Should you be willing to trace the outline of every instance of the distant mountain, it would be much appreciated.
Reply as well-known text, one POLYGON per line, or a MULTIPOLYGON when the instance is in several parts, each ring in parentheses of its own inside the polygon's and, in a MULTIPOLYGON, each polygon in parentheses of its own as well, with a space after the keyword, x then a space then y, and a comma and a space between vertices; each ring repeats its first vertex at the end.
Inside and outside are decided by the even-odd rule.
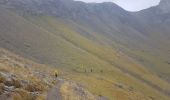
POLYGON ((169 38, 170 40, 170 28, 169 30, 170 22, 170 12, 169 7, 170 1, 166 0, 162 0, 159 5, 136 13, 132 13, 138 20, 140 22, 140 26, 137 28, 140 29, 142 25, 143 26, 143 30, 145 30, 145 34, 147 34, 148 35, 151 42, 150 42, 153 47, 153 45, 157 48, 154 48, 160 52, 156 53, 161 55, 158 56, 162 56, 164 58, 165 62, 169 61, 169 56, 166 56, 169 51, 169 47, 170 43, 169 38))
POLYGON ((166 0, 162 0, 159 5, 158 8, 161 9, 163 13, 170 13, 170 1, 166 0))
POLYGON ((0 0, 0 46, 10 50, 25 57, 40 63, 49 64, 54 66, 69 73, 66 77, 79 82, 84 85, 93 93, 97 95, 102 95, 111 99, 125 100, 128 99, 136 100, 141 99, 150 99, 169 100, 170 88, 169 80, 170 82, 170 72, 169 68, 170 64, 170 40, 170 27, 169 29, 170 21, 169 0, 162 0, 160 5, 138 12, 129 12, 124 10, 115 4, 113 3, 87 3, 69 0, 0 0), (122 93, 122 97, 116 96, 122 93), (135 92, 131 94, 132 91, 135 92))

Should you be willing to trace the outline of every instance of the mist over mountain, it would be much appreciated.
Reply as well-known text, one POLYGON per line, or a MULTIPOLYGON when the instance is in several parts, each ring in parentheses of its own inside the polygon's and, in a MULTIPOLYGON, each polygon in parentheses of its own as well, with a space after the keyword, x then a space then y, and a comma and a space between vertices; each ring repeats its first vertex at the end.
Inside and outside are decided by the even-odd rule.
POLYGON ((118 100, 126 100, 130 99, 135 100, 155 100, 169 100, 170 90, 170 69, 169 71, 170 63, 170 17, 170 1, 166 0, 162 0, 158 6, 153 7, 137 12, 129 12, 125 10, 113 3, 108 2, 106 3, 86 3, 78 1, 66 0, 0 0, 0 47, 7 49, 17 54, 34 61, 43 64, 48 64, 67 72, 68 75, 62 76, 79 82, 84 85, 93 93, 100 96, 101 95, 111 100, 115 97, 118 100), (122 97, 116 96, 122 93, 122 97), (91 85, 88 84, 90 79, 91 85))
POLYGON ((170 12, 169 7, 170 9, 170 2, 167 0, 162 0, 159 5, 158 7, 165 13, 169 13, 170 12))

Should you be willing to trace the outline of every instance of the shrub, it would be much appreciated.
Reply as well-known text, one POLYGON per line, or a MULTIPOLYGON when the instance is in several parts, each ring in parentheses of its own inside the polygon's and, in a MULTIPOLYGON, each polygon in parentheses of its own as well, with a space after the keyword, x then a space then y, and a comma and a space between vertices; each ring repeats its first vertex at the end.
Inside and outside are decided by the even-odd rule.
POLYGON ((22 86, 19 80, 13 78, 13 79, 6 80, 4 83, 6 84, 4 85, 11 86, 15 86, 17 88, 23 87, 22 86))
POLYGON ((13 86, 15 86, 17 88, 23 87, 22 86, 19 80, 15 79, 12 79, 13 86))
POLYGON ((47 100, 45 99, 46 97, 41 95, 39 96, 34 100, 47 100))
POLYGON ((43 91, 45 90, 45 88, 42 84, 38 83, 32 83, 28 84, 25 88, 26 90, 30 92, 43 91))
POLYGON ((0 83, 0 96, 4 91, 4 87, 6 86, 2 83, 0 83))
POLYGON ((10 96, 12 96, 13 100, 23 100, 23 99, 20 94, 16 93, 14 93, 10 96))
POLYGON ((4 83, 6 80, 0 73, 0 83, 4 83))
POLYGON ((35 100, 35 96, 34 98, 33 95, 32 95, 28 92, 26 90, 20 89, 16 89, 14 93, 12 95, 13 100, 35 100))

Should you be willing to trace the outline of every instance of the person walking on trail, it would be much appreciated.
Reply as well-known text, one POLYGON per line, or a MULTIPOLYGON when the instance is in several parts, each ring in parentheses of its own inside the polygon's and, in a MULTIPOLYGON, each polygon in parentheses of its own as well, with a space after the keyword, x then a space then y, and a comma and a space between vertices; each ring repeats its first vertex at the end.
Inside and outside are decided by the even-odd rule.
POLYGON ((58 70, 55 70, 54 72, 54 76, 57 78, 59 73, 58 70))

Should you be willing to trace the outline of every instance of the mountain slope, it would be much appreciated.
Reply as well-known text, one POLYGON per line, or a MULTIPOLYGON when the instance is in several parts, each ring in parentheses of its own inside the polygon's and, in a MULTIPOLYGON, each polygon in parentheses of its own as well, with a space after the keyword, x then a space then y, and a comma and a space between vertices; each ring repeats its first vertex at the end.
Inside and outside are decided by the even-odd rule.
MULTIPOLYGON (((53 70, 57 70, 55 68, 41 64, 36 63, 21 57, 5 49, 0 48, 0 99, 3 100, 47 100, 68 100, 67 96, 69 95, 69 100, 74 100, 78 98, 80 99, 78 100, 84 100, 82 99, 86 98, 86 100, 104 100, 104 97, 101 96, 101 97, 94 95, 87 90, 83 87, 73 81, 69 80, 66 80, 61 77, 56 78, 53 74, 53 70), (68 89, 65 88, 70 88, 68 89)), ((61 70, 60 73, 62 72, 61 70)))
POLYGON ((169 56, 169 47, 170 43, 169 38, 170 40, 170 36, 169 32, 170 32, 169 28, 170 22, 169 24, 170 15, 170 11, 168 10, 169 6, 168 7, 169 1, 167 0, 161 0, 160 4, 158 6, 147 9, 136 13, 132 13, 138 20, 140 26, 136 29, 138 30, 142 28, 141 27, 141 26, 145 26, 142 29, 145 30, 145 34, 147 34, 149 40, 151 45, 149 45, 150 50, 144 50, 143 52, 139 52, 139 54, 142 54, 146 56, 141 58, 145 59, 144 62, 148 62, 149 64, 150 65, 146 64, 148 67, 152 67, 153 70, 158 73, 159 76, 165 78, 163 79, 167 79, 169 82, 169 74, 168 70, 170 65, 169 64, 168 62, 170 61, 169 56), (148 61, 146 60, 147 58, 148 60, 148 61))
POLYGON ((152 41, 147 37, 148 30, 142 31, 138 27, 134 27, 135 24, 143 26, 144 24, 137 20, 136 15, 132 15, 122 9, 114 4, 110 3, 94 4, 87 4, 80 2, 76 2, 65 0, 49 0, 51 1, 43 0, 7 0, 9 1, 3 0, 6 2, 1 2, 2 7, 0 7, 0 24, 0 46, 15 52, 23 56, 41 63, 49 64, 68 72, 64 77, 77 81, 85 86, 93 93, 97 95, 102 95, 108 98, 113 99, 113 98, 122 100, 131 99, 135 100, 138 99, 149 99, 156 98, 154 99, 169 100, 170 87, 169 83, 159 78, 156 74, 159 73, 167 72, 167 77, 169 73, 168 64, 162 67, 161 70, 156 73, 147 69, 148 64, 143 63, 136 61, 137 57, 142 57, 148 59, 149 63, 151 63, 151 69, 156 69, 153 66, 159 59, 147 52, 141 53, 142 48, 152 50, 155 48, 152 41), (154 61, 150 61, 153 57, 154 61), (110 11, 109 9, 115 9, 110 11))

